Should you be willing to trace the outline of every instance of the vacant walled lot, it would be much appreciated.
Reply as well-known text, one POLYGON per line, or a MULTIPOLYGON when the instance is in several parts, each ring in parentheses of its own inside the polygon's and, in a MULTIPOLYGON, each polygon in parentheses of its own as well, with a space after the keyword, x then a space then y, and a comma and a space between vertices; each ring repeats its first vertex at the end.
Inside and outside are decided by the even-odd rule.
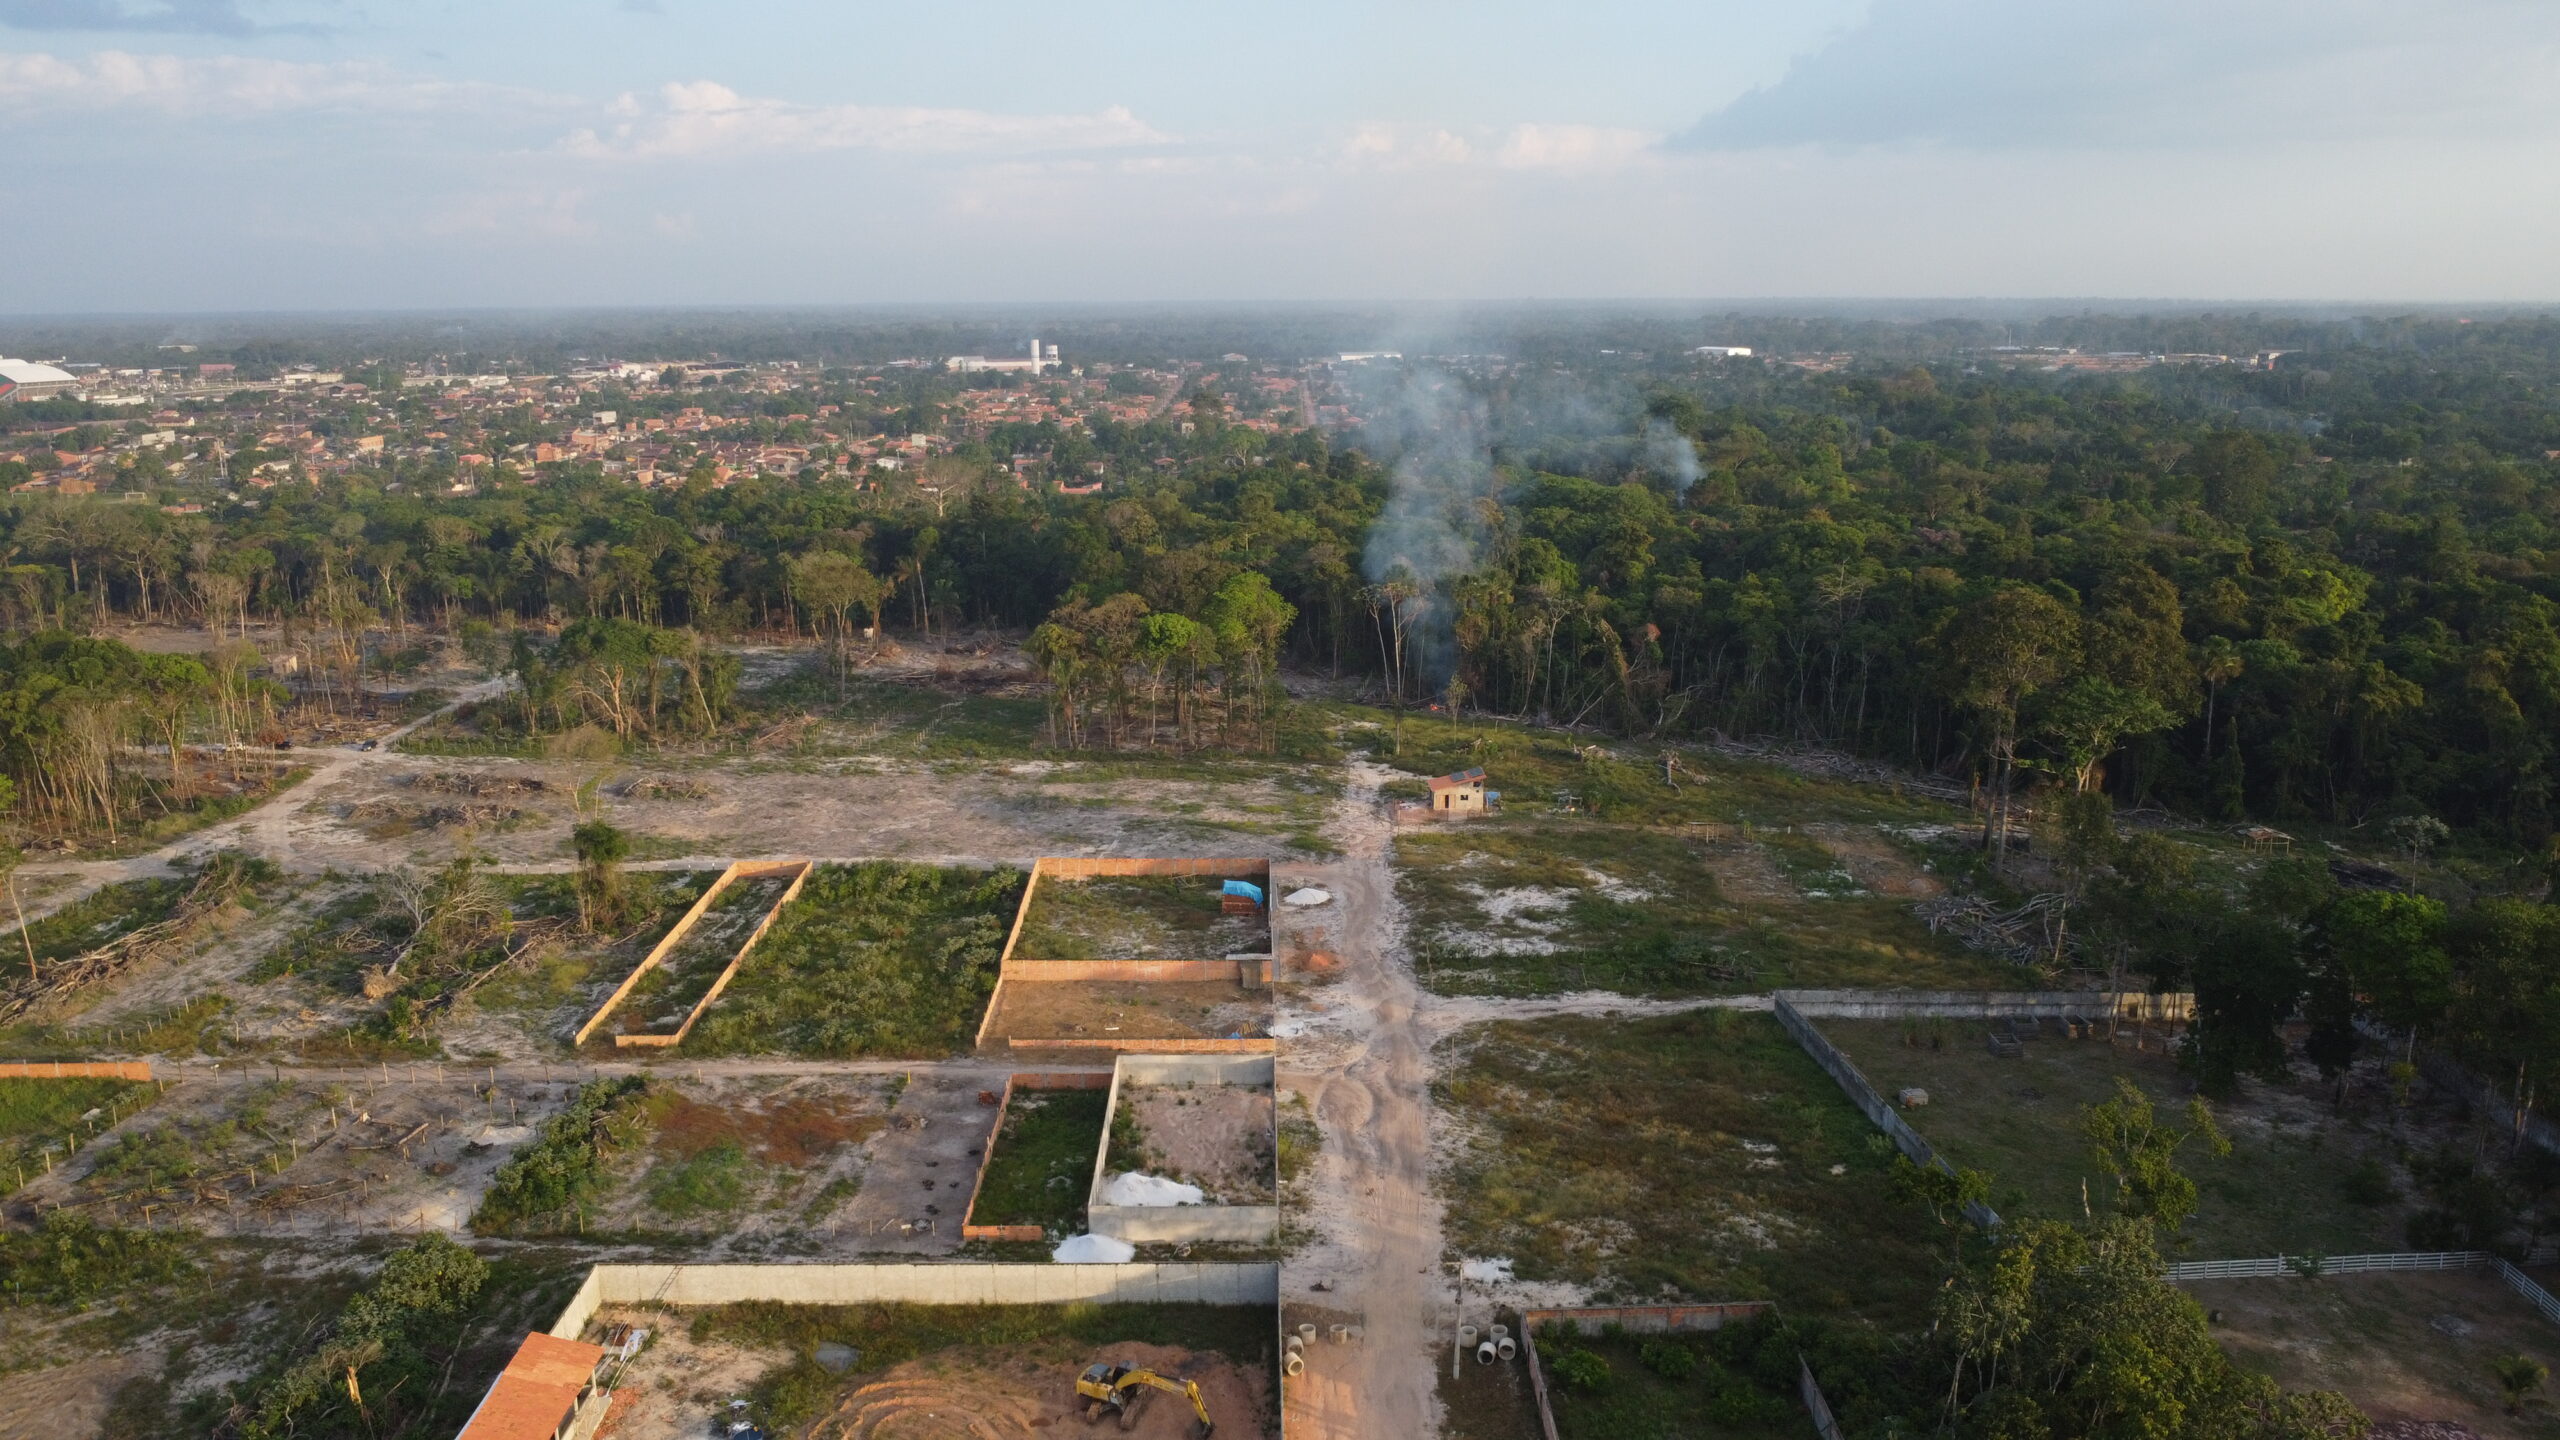
POLYGON ((1713 1010, 1650 1018, 1564 1018, 1483 1025, 1444 1044, 1437 1090, 1452 1143, 1444 1184, 1450 1245, 1467 1257, 1510 1257, 1520 1281, 1561 1283, 1588 1293, 1597 1302, 1775 1298, 1821 1311, 1916 1316, 1936 1277, 1926 1215, 1886 1197, 1887 1157, 1867 1142, 1874 1131, 1768 1015, 1713 1010))
MULTIPOLYGON (((1930 1103, 1904 1117, 1952 1163, 1991 1173, 1995 1209, 2075 1219, 2084 1200, 2102 1210, 2111 1205, 2113 1180, 2099 1168, 2081 1127, 2084 1109, 2116 1098, 2116 1077, 2131 1079, 2152 1097, 2162 1123, 2182 1127, 2190 1087, 2153 1033, 2149 1050, 2136 1050, 2129 1027, 2122 1041, 2070 1040, 2048 1027, 2013 1060, 1992 1056, 1984 1021, 1817 1021, 1888 1099, 1906 1086, 1926 1089, 1930 1103)), ((2193 1141, 2179 1153, 2178 1164, 2198 1182, 2199 1211, 2164 1247, 2181 1259, 2246 1258, 2280 1254, 2334 1254, 2403 1249, 2406 1207, 2393 1198, 2414 1188, 2393 1173, 2400 1143, 2387 1126, 2361 1115, 2335 1115, 2323 1095, 2250 1081, 2236 1100, 2214 1110, 2234 1152, 2217 1158, 2193 1141), (2385 1189, 2359 1189, 2359 1177, 2376 1177, 2385 1189)))
POLYGON ((1221 880, 1199 876, 1118 876, 1066 877, 1043 875, 1014 951, 1017 960, 1212 960, 1235 954, 1269 953, 1270 931, 1266 914, 1226 915, 1222 911, 1221 880))
POLYGON ((2485 1270, 2200 1282, 2180 1286, 2218 1318, 2212 1328, 2228 1353, 2243 1366, 2268 1374, 2288 1388, 2336 1389, 2377 1422, 2426 1421, 2461 1423, 2488 1440, 2549 1440, 2560 1435, 2560 1412, 2547 1397, 2529 1405, 2522 1416, 2508 1416, 2491 1367, 2500 1358, 2522 1354, 2560 1371, 2560 1346, 2550 1325, 2485 1270))
POLYGON ((1108 1096, 1104 1090, 1037 1090, 1016 1088, 996 1134, 967 1219, 975 1225, 1039 1226, 1055 1238, 1082 1231, 1086 1202, 1103 1135, 1108 1096))
POLYGON ((1019 871, 875 863, 817 867, 683 1047, 685 1054, 773 1053, 825 1057, 946 1055, 968 1046, 993 990, 1005 931, 1023 882, 1019 871))
POLYGON ((1107 1167, 1113 1173, 1139 1172, 1200 1187, 1210 1204, 1268 1205, 1275 1203, 1274 1098, 1268 1088, 1209 1085, 1136 1085, 1123 1083, 1107 1167))

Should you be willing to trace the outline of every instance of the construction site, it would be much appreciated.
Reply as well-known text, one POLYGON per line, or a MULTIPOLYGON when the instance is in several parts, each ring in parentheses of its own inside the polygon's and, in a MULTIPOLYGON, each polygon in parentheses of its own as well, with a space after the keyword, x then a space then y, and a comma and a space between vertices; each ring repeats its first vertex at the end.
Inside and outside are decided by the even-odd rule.
MULTIPOLYGON (((1905 1164, 1994 1177, 1973 1204, 1993 1218, 2068 1216, 2114 1181, 2092 1167, 2083 1114, 2131 1087, 2168 1114, 2184 1103, 2185 996, 2146 996, 2052 967, 2049 902, 1985 897, 1961 799, 1823 761, 1697 750, 1673 763, 1546 732, 1399 719, 1333 707, 1324 758, 1208 766, 1062 758, 978 689, 918 672, 754 730, 734 753, 472 756, 451 717, 382 715, 278 799, 136 857, 29 863, 16 879, 27 919, 0 991, 0 1171, 22 1293, 0 1318, 21 1359, 0 1382, 1 1411, 40 1406, 70 1434, 194 1433, 308 1392, 330 1435, 370 1414, 294 1368, 315 1337, 386 1323, 358 1299, 395 1265, 472 1292, 422 1327, 453 1363, 413 1383, 439 1434, 516 1415, 575 1436, 1006 1437, 1127 1420, 1126 1433, 1328 1440, 1808 1434, 1861 1402, 1849 1349, 1778 1360, 1770 1338, 1836 1324, 1925 1327, 1954 1224, 1909 1199, 1905 1164), (578 831, 603 822, 625 838, 609 866, 578 831), (93 1353, 99 1307, 122 1307, 112 1354, 93 1353)), ((2392 1251, 2456 1184, 2408 1134, 2492 1132, 2497 1116, 2441 1085, 2400 1100, 2378 1055, 2336 1076, 2258 1080, 2218 1111, 2235 1153, 2191 1160, 2204 1200, 2163 1254, 2230 1323, 2230 1349, 2282 1370, 2298 1333, 2369 1346, 2398 1333, 2381 1303, 2322 1302, 2209 1266, 2392 1251)), ((2473 1343, 2407 1344, 2371 1408, 2502 1432, 2473 1343)), ((2525 1353, 2546 1312, 2484 1259, 2449 1248, 2424 1302, 2525 1353)), ((2263 865, 2259 853, 2200 836, 2210 864, 2263 865)), ((2360 1394, 2334 1365, 2298 1373, 2360 1394)))

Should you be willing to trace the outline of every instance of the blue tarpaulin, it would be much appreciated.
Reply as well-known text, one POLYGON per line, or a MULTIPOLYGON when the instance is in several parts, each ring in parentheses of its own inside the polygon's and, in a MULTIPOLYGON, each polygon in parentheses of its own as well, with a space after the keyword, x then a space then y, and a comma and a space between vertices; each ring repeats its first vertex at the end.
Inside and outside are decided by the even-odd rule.
POLYGON ((1266 904, 1264 893, 1260 887, 1242 880, 1229 879, 1223 882, 1223 894, 1241 896, 1251 899, 1258 907, 1266 904))

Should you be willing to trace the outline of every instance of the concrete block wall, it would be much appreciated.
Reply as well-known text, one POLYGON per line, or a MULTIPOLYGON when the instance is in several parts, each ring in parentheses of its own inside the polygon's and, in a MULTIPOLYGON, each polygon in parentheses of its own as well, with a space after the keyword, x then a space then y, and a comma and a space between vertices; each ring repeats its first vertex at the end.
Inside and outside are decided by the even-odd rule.
MULTIPOLYGON (((1917 1134, 1881 1096, 1849 1057, 1818 1031, 1790 997, 1797 992, 1781 992, 1774 998, 1773 1011, 1780 1024, 1835 1082, 1858 1109, 1914 1163, 1952 1173, 1954 1168, 1936 1154, 1927 1141, 1917 1134)), ((1987 1206, 1977 1202, 1966 1209, 1967 1218, 1986 1229, 1997 1228, 2000 1217, 1987 1206)))
POLYGON ((1109 1265, 1013 1264, 597 1265, 553 1322, 549 1334, 577 1339, 600 1308, 610 1304, 659 1304, 686 1308, 756 1301, 814 1305, 889 1303, 940 1304, 1183 1303, 1278 1306, 1278 1265, 1180 1262, 1109 1265))
POLYGON ((1984 1019, 2001 1018, 2114 1018, 2126 1022, 2185 1023, 2193 1014, 2193 995, 2184 993, 2155 994, 2131 991, 2080 991, 1780 990, 1775 996, 1807 1017, 1853 1019, 1928 1017, 1984 1019))
POLYGON ((1113 1125, 1124 1086, 1140 1084, 1226 1086, 1264 1089, 1273 1093, 1272 1133, 1268 1138, 1276 1157, 1276 1058, 1266 1055, 1194 1054, 1125 1054, 1115 1063, 1103 1134, 1088 1194, 1087 1231, 1133 1243, 1268 1243, 1277 1237, 1280 1217, 1276 1194, 1271 1205, 1214 1204, 1168 1207, 1108 1206, 1099 1199, 1107 1177, 1113 1125))

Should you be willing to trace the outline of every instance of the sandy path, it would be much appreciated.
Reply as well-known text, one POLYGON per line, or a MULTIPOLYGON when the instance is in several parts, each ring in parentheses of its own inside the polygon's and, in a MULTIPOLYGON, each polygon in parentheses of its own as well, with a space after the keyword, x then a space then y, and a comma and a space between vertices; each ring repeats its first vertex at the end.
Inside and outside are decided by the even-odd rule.
POLYGON ((1333 926, 1341 967, 1332 991, 1344 1042, 1309 1048, 1300 1064, 1284 1056, 1284 1084, 1310 1097, 1324 1140, 1311 1180, 1313 1218, 1322 1237, 1284 1267, 1283 1297, 1302 1300, 1319 1281, 1331 1287, 1323 1304, 1363 1316, 1365 1344, 1326 1348, 1306 1376, 1284 1388, 1287 1431, 1302 1440, 1405 1440, 1437 1433, 1440 1417, 1433 1376, 1434 1332, 1449 1304, 1441 1268, 1441 1209, 1430 1185, 1428 1029, 1403 939, 1403 917, 1393 892, 1389 827, 1377 803, 1383 770, 1355 765, 1329 831, 1344 856, 1329 866, 1289 866, 1290 884, 1315 884, 1335 893, 1333 926))

